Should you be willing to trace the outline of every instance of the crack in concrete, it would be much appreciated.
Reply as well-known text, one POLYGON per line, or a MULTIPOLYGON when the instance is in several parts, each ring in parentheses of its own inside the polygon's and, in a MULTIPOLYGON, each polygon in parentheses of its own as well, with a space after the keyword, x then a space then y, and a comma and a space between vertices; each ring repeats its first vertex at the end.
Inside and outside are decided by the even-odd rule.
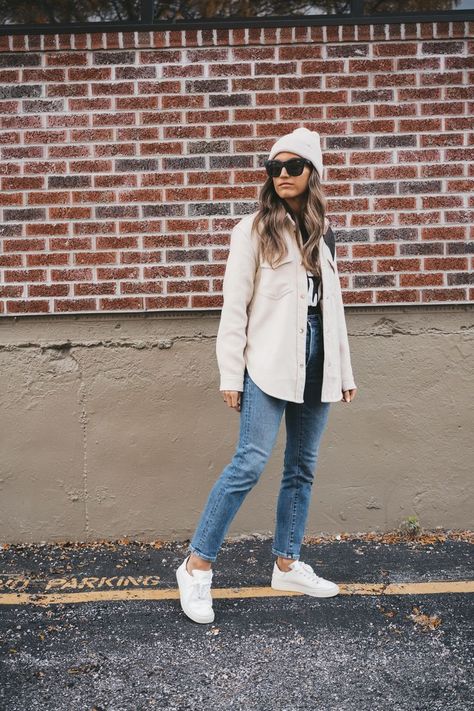
MULTIPOLYGON (((85 341, 60 341, 42 342, 26 341, 22 343, 10 344, 0 344, 0 351, 11 352, 22 349, 35 349, 39 348, 43 351, 50 349, 59 350, 69 350, 73 348, 128 348, 140 350, 147 349, 171 349, 177 341, 191 342, 217 339, 215 334, 209 335, 200 333, 192 336, 179 336, 153 341, 140 339, 135 341, 104 339, 85 341)), ((436 335, 441 336, 468 335, 474 334, 474 324, 467 326, 462 326, 457 330, 446 330, 436 327, 431 327, 411 329, 400 326, 389 319, 382 319, 367 330, 360 332, 350 331, 349 336, 353 338, 380 337, 385 338, 397 335, 410 336, 436 335)))
POLYGON ((27 341, 23 343, 9 344, 0 345, 0 351, 11 352, 22 349, 40 349, 45 352, 47 349, 63 351, 69 350, 72 348, 95 348, 99 347, 106 348, 117 348, 150 349, 156 348, 161 349, 170 349, 177 341, 191 342, 207 340, 215 340, 215 335, 198 334, 193 336, 177 336, 156 341, 139 340, 133 341, 102 339, 94 341, 74 341, 68 340, 64 341, 38 342, 27 341))
POLYGON ((467 326, 462 326, 458 329, 454 330, 447 330, 433 326, 416 328, 408 328, 400 325, 395 321, 388 318, 382 317, 370 327, 367 331, 355 333, 352 330, 349 336, 354 337, 378 336, 385 337, 392 337, 395 335, 418 336, 427 335, 444 335, 451 336, 474 332, 474 323, 467 326))
POLYGON ((79 383, 78 398, 80 409, 79 421, 81 429, 83 449, 82 453, 83 459, 82 475, 83 493, 84 526, 86 537, 90 531, 90 525, 88 509, 88 477, 87 458, 88 448, 87 431, 88 419, 86 401, 86 391, 81 363, 74 355, 71 351, 71 346, 63 347, 62 345, 61 350, 67 350, 69 355, 75 362, 77 366, 79 375, 79 383))

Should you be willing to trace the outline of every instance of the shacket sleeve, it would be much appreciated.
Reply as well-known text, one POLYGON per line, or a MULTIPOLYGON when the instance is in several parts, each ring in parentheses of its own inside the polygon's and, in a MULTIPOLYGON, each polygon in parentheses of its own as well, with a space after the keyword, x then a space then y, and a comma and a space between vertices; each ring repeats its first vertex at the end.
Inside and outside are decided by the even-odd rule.
POLYGON ((243 391, 243 384, 245 367, 244 354, 247 338, 248 305, 253 296, 255 275, 257 267, 257 255, 249 233, 237 224, 231 231, 229 251, 223 282, 223 303, 216 341, 216 353, 220 376, 220 390, 243 391))
POLYGON ((336 293, 336 301, 338 312, 339 339, 340 347, 341 374, 342 378, 342 391, 358 388, 354 380, 351 361, 344 307, 340 283, 336 257, 334 257, 335 268, 335 273, 337 278, 336 293))

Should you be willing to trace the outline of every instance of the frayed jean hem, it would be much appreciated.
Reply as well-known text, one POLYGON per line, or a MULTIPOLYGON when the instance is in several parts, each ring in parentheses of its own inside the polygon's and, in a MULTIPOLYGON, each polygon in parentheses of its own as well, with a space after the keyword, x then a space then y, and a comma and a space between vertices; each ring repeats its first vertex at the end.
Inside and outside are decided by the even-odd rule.
POLYGON ((277 556, 284 558, 290 558, 295 560, 299 559, 300 555, 301 554, 294 554, 294 555, 286 553, 281 552, 276 550, 272 547, 272 553, 277 556))
POLYGON ((188 545, 188 551, 194 553, 205 560, 211 562, 215 562, 217 558, 218 557, 211 557, 206 555, 202 553, 192 545, 188 545))

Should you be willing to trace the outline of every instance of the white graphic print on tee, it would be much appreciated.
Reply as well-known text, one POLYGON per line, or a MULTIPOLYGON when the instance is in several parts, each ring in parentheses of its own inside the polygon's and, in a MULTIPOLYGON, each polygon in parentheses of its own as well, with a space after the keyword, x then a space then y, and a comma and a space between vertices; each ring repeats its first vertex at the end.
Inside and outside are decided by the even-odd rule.
POLYGON ((308 305, 316 306, 321 299, 322 294, 321 285, 321 280, 320 276, 311 273, 313 272, 307 271, 308 295, 308 305))

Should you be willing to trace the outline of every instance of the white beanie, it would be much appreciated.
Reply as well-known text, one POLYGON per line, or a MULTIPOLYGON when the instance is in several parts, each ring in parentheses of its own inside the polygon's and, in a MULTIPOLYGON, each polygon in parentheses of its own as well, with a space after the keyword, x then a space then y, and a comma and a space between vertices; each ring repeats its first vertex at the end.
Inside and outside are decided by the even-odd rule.
POLYGON ((299 127, 292 132, 282 136, 272 145, 268 159, 272 159, 280 152, 287 151, 298 155, 311 161, 314 166, 317 170, 321 180, 322 179, 323 163, 319 132, 308 130, 306 127, 299 127))

